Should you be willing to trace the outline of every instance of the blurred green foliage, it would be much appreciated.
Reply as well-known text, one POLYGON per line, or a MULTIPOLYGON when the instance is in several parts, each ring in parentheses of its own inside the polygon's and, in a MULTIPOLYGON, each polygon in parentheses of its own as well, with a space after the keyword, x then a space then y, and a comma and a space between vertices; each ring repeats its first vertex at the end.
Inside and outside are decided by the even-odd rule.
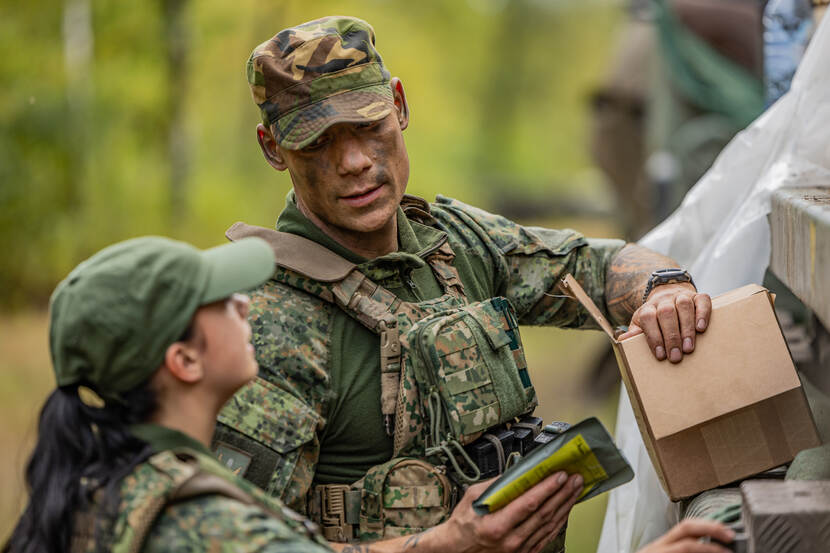
MULTIPOLYGON (((111 242, 142 234, 165 234, 205 247, 222 242, 224 230, 237 219, 264 226, 273 225, 291 185, 287 174, 275 172, 263 161, 253 132, 259 117, 245 81, 244 64, 252 48, 286 26, 337 12, 362 17, 375 26, 378 47, 392 73, 402 78, 413 116, 405 135, 411 162, 410 192, 431 198, 439 192, 498 212, 493 186, 508 186, 514 195, 591 195, 603 192, 588 163, 586 98, 604 68, 621 7, 616 0, 254 0, 219 1, 155 0, 128 3, 111 0, 2 0, 0 8, 0 314, 9 309, 44 305, 54 285, 79 261, 111 242)), ((51 382, 45 344, 45 316, 24 313, 0 318, 0 369, 8 396, 0 425, 0 443, 17 443, 51 382)), ((545 417, 576 420, 599 408, 584 401, 576 380, 601 337, 553 336, 528 334, 528 357, 537 367, 545 417)), ((0 538, 4 538, 19 510, 21 455, 6 456, 0 491, 0 538)), ((592 551, 596 543, 604 501, 595 500, 577 508, 571 518, 570 551, 592 551)), ((606 422, 612 422, 612 403, 602 407, 606 422)))
POLYGON ((517 194, 547 190, 552 194, 567 192, 567 182, 584 186, 587 167, 585 98, 605 64, 612 29, 621 16, 615 2, 564 0, 345 0, 219 1, 156 0, 126 4, 108 0, 7 0, 0 5, 0 205, 0 308, 43 304, 53 287, 78 261, 111 242, 141 234, 166 234, 206 246, 222 242, 224 229, 236 220, 272 226, 291 185, 287 174, 275 172, 262 159, 253 132, 258 119, 244 76, 244 63, 253 47, 287 26, 335 12, 360 16, 375 26, 378 47, 392 73, 402 78, 413 115, 405 135, 411 159, 410 192, 432 198, 438 192, 497 210, 488 200, 492 184, 509 175, 517 194), (171 65, 171 45, 183 45, 184 65, 171 65), (171 6, 182 6, 181 31, 171 25, 171 6), (178 141, 179 149, 170 149, 171 134, 178 141), (179 189, 182 205, 174 203, 179 189))

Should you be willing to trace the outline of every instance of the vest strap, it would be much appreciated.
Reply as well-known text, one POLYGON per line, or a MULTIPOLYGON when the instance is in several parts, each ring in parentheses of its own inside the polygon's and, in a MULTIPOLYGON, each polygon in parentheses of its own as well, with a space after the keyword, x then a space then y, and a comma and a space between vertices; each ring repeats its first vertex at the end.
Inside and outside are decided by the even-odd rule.
POLYGON ((336 282, 342 280, 355 268, 354 264, 319 244, 303 237, 266 228, 250 225, 243 222, 236 222, 225 233, 226 237, 233 242, 246 237, 257 237, 266 241, 274 251, 277 265, 296 272, 302 275, 320 282, 336 282))

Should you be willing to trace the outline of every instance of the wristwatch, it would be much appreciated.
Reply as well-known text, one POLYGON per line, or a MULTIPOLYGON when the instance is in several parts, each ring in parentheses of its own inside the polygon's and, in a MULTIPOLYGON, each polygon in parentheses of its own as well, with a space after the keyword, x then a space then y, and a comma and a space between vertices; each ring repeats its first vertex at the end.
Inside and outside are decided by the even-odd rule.
POLYGON ((692 277, 686 270, 679 268, 667 268, 652 272, 643 296, 643 302, 644 304, 654 287, 661 285, 673 283, 681 283, 688 282, 695 286, 692 277))

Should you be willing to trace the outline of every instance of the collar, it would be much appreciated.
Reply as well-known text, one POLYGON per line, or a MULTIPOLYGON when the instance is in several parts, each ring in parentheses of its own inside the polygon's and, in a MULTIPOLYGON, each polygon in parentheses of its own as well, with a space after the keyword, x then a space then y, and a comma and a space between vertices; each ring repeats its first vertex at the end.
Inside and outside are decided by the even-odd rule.
POLYGON ((397 221, 399 250, 370 260, 349 250, 328 236, 298 209, 293 189, 287 195, 285 208, 280 215, 276 224, 277 230, 302 236, 316 242, 358 266, 359 270, 374 280, 381 280, 402 271, 420 268, 425 265, 424 257, 439 247, 447 238, 446 233, 438 229, 407 219, 402 209, 397 207, 397 221))
POLYGON ((185 447, 207 455, 211 455, 210 451, 200 442, 188 435, 168 427, 150 423, 144 424, 136 424, 131 426, 130 430, 133 435, 149 443, 154 450, 158 452, 185 447))

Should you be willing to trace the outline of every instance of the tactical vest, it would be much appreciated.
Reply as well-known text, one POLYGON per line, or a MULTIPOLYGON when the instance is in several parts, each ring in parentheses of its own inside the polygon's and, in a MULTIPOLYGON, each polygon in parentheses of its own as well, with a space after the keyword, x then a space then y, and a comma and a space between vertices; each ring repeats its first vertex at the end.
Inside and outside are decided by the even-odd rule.
MULTIPOLYGON (((122 485, 118 516, 112 528, 106 532, 110 539, 109 548, 114 553, 136 553, 141 551, 154 524, 166 506, 200 496, 215 494, 233 499, 247 505, 256 505, 275 518, 281 520, 299 535, 305 536, 315 542, 323 544, 316 525, 283 506, 279 501, 268 496, 256 487, 240 478, 235 478, 213 458, 188 448, 177 448, 155 454, 126 478, 122 485)), ((91 509, 77 514, 70 549, 71 553, 91 553, 102 549, 96 542, 102 537, 96 534, 97 509, 100 505, 100 493, 99 489, 91 509)))
MULTIPOLYGON (((472 303, 468 302, 458 273, 452 264, 455 255, 446 239, 423 256, 444 291, 442 297, 422 302, 405 302, 361 273, 354 264, 315 242, 293 234, 237 223, 225 233, 231 241, 254 235, 267 241, 274 249, 277 267, 273 279, 337 306, 380 338, 381 406, 386 432, 393 437, 393 460, 371 468, 364 477, 351 485, 315 485, 311 491, 308 516, 323 526, 324 536, 331 541, 367 540, 412 534, 446 521, 464 486, 481 478, 480 472, 464 447, 490 430, 532 412, 538 401, 528 375, 515 315, 507 299, 499 297, 472 303)), ((400 204, 408 218, 427 224, 434 223, 426 201, 406 195, 400 204)), ((254 456, 261 445, 252 443, 249 453, 254 456)), ((500 457, 498 470, 503 470, 506 460, 500 457)), ((489 437, 500 448, 497 437, 489 437)))

